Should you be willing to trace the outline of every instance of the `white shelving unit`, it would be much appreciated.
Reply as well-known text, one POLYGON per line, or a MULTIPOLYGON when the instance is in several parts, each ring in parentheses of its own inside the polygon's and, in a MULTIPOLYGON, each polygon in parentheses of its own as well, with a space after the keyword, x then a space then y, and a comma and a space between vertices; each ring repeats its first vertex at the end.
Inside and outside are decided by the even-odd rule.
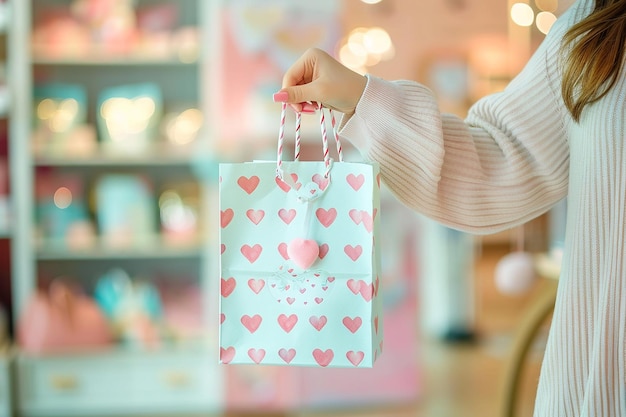
POLYGON ((11 381, 11 365, 12 357, 8 347, 0 345, 0 417, 12 417, 12 399, 13 393, 11 381))
MULTIPOLYGON (((8 123, 11 115, 10 102, 10 97, 7 76, 7 64, 8 58, 7 54, 8 44, 8 37, 10 17, 10 3, 7 1, 0 1, 0 100, 0 119, 8 123)), ((10 196, 4 195, 4 190, 0 194, 0 239, 10 239, 11 235, 10 216, 11 212, 10 201, 10 196)), ((0 181, 6 181, 2 178, 0 172, 0 181)), ((3 159, 6 155, 0 155, 3 159)), ((5 184, 0 184, 1 188, 5 184)))
POLYGON ((117 346, 98 352, 35 356, 17 350, 15 356, 16 406, 19 417, 60 416, 186 414, 219 415, 223 408, 223 375, 218 363, 217 338, 217 318, 218 271, 212 220, 217 209, 213 179, 198 173, 197 164, 209 163, 211 146, 217 136, 214 120, 216 98, 220 94, 218 66, 214 64, 219 51, 220 0, 138 0, 136 4, 175 3, 199 29, 200 54, 195 62, 182 62, 172 57, 109 57, 96 53, 80 58, 51 57, 31 52, 31 37, 35 13, 40 5, 69 7, 72 0, 14 0, 9 37, 9 72, 12 94, 16 99, 11 108, 10 147, 11 184, 15 217, 13 224, 12 264, 14 316, 19 317, 37 285, 41 273, 62 274, 67 270, 79 276, 95 269, 122 267, 134 270, 188 270, 196 275, 201 290, 207 335, 198 342, 163 347, 149 351, 117 346), (36 238, 35 212, 36 202, 35 193, 36 171, 43 167, 70 171, 87 177, 108 172, 133 172, 164 179, 170 171, 196 178, 201 187, 202 238, 197 244, 184 246, 168 245, 158 236, 142 248, 120 249, 105 247, 98 238, 93 246, 72 250, 54 241, 36 238), (172 94, 175 101, 191 94, 204 116, 203 134, 191 151, 174 153, 155 148, 140 156, 114 155, 98 152, 88 157, 74 157, 32 153, 31 149, 34 79, 34 70, 46 72, 49 81, 71 82, 84 85, 88 91, 90 112, 95 112, 97 91, 105 87, 153 80, 162 86, 165 103, 172 94))

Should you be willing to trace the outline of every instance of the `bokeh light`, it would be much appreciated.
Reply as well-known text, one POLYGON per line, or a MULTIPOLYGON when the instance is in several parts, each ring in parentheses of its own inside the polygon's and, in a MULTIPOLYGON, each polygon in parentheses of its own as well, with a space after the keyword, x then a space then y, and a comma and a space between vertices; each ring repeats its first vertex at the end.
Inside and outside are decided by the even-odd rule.
POLYGON ((511 18, 515 24, 525 27, 531 26, 534 20, 534 12, 532 8, 528 4, 522 3, 516 3, 512 5, 510 13, 511 14, 511 18))
POLYGON ((59 187, 55 192, 53 198, 55 206, 61 209, 65 209, 71 205, 73 197, 71 191, 66 187, 59 187))
POLYGON ((553 13, 549 12, 539 12, 536 18, 536 25, 539 31, 543 33, 543 34, 547 34, 557 19, 553 13))

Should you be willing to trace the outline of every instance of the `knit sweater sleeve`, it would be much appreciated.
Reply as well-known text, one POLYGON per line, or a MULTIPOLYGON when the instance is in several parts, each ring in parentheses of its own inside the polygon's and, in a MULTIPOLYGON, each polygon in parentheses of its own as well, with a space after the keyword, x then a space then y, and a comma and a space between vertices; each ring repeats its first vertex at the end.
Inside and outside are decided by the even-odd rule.
POLYGON ((383 181, 400 201, 416 211, 452 228, 479 234, 497 232, 523 223, 543 213, 567 194, 569 151, 565 128, 567 115, 559 94, 560 82, 557 75, 558 48, 561 37, 555 33, 544 41, 523 70, 502 92, 485 97, 471 107, 465 120, 453 115, 440 113, 434 94, 424 85, 408 81, 387 81, 369 75, 367 84, 353 116, 341 124, 340 135, 355 145, 367 159, 379 162, 383 181))

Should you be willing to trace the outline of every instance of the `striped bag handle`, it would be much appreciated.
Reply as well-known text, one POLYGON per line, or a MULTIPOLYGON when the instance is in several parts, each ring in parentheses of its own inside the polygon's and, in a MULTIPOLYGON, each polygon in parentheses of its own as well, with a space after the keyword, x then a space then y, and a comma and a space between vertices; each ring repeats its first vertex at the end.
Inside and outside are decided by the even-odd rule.
MULTIPOLYGON (((329 154, 328 138, 326 124, 324 108, 319 105, 320 117, 320 125, 322 137, 323 155, 324 163, 325 167, 324 178, 329 178, 332 165, 332 161, 329 154)), ((287 103, 282 103, 279 132, 278 138, 276 175, 279 179, 283 180, 282 159, 284 140, 287 103)), ((295 138, 295 145, 294 160, 298 161, 300 157, 301 143, 301 114, 299 111, 296 115, 295 138)), ((329 109, 332 128, 337 150, 339 161, 343 163, 343 152, 340 139, 336 129, 336 121, 333 111, 329 109)))

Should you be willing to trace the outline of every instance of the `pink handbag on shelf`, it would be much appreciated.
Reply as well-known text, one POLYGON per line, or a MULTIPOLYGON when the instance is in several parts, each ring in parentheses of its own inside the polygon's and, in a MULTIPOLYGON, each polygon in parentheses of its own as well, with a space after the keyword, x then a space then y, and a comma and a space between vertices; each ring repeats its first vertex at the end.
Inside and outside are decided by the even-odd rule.
POLYGON ((19 345, 25 352, 36 354, 101 348, 112 343, 114 339, 112 329, 95 301, 89 297, 72 290, 70 286, 60 281, 53 281, 50 285, 48 290, 37 290, 32 296, 18 322, 17 336, 19 345))

